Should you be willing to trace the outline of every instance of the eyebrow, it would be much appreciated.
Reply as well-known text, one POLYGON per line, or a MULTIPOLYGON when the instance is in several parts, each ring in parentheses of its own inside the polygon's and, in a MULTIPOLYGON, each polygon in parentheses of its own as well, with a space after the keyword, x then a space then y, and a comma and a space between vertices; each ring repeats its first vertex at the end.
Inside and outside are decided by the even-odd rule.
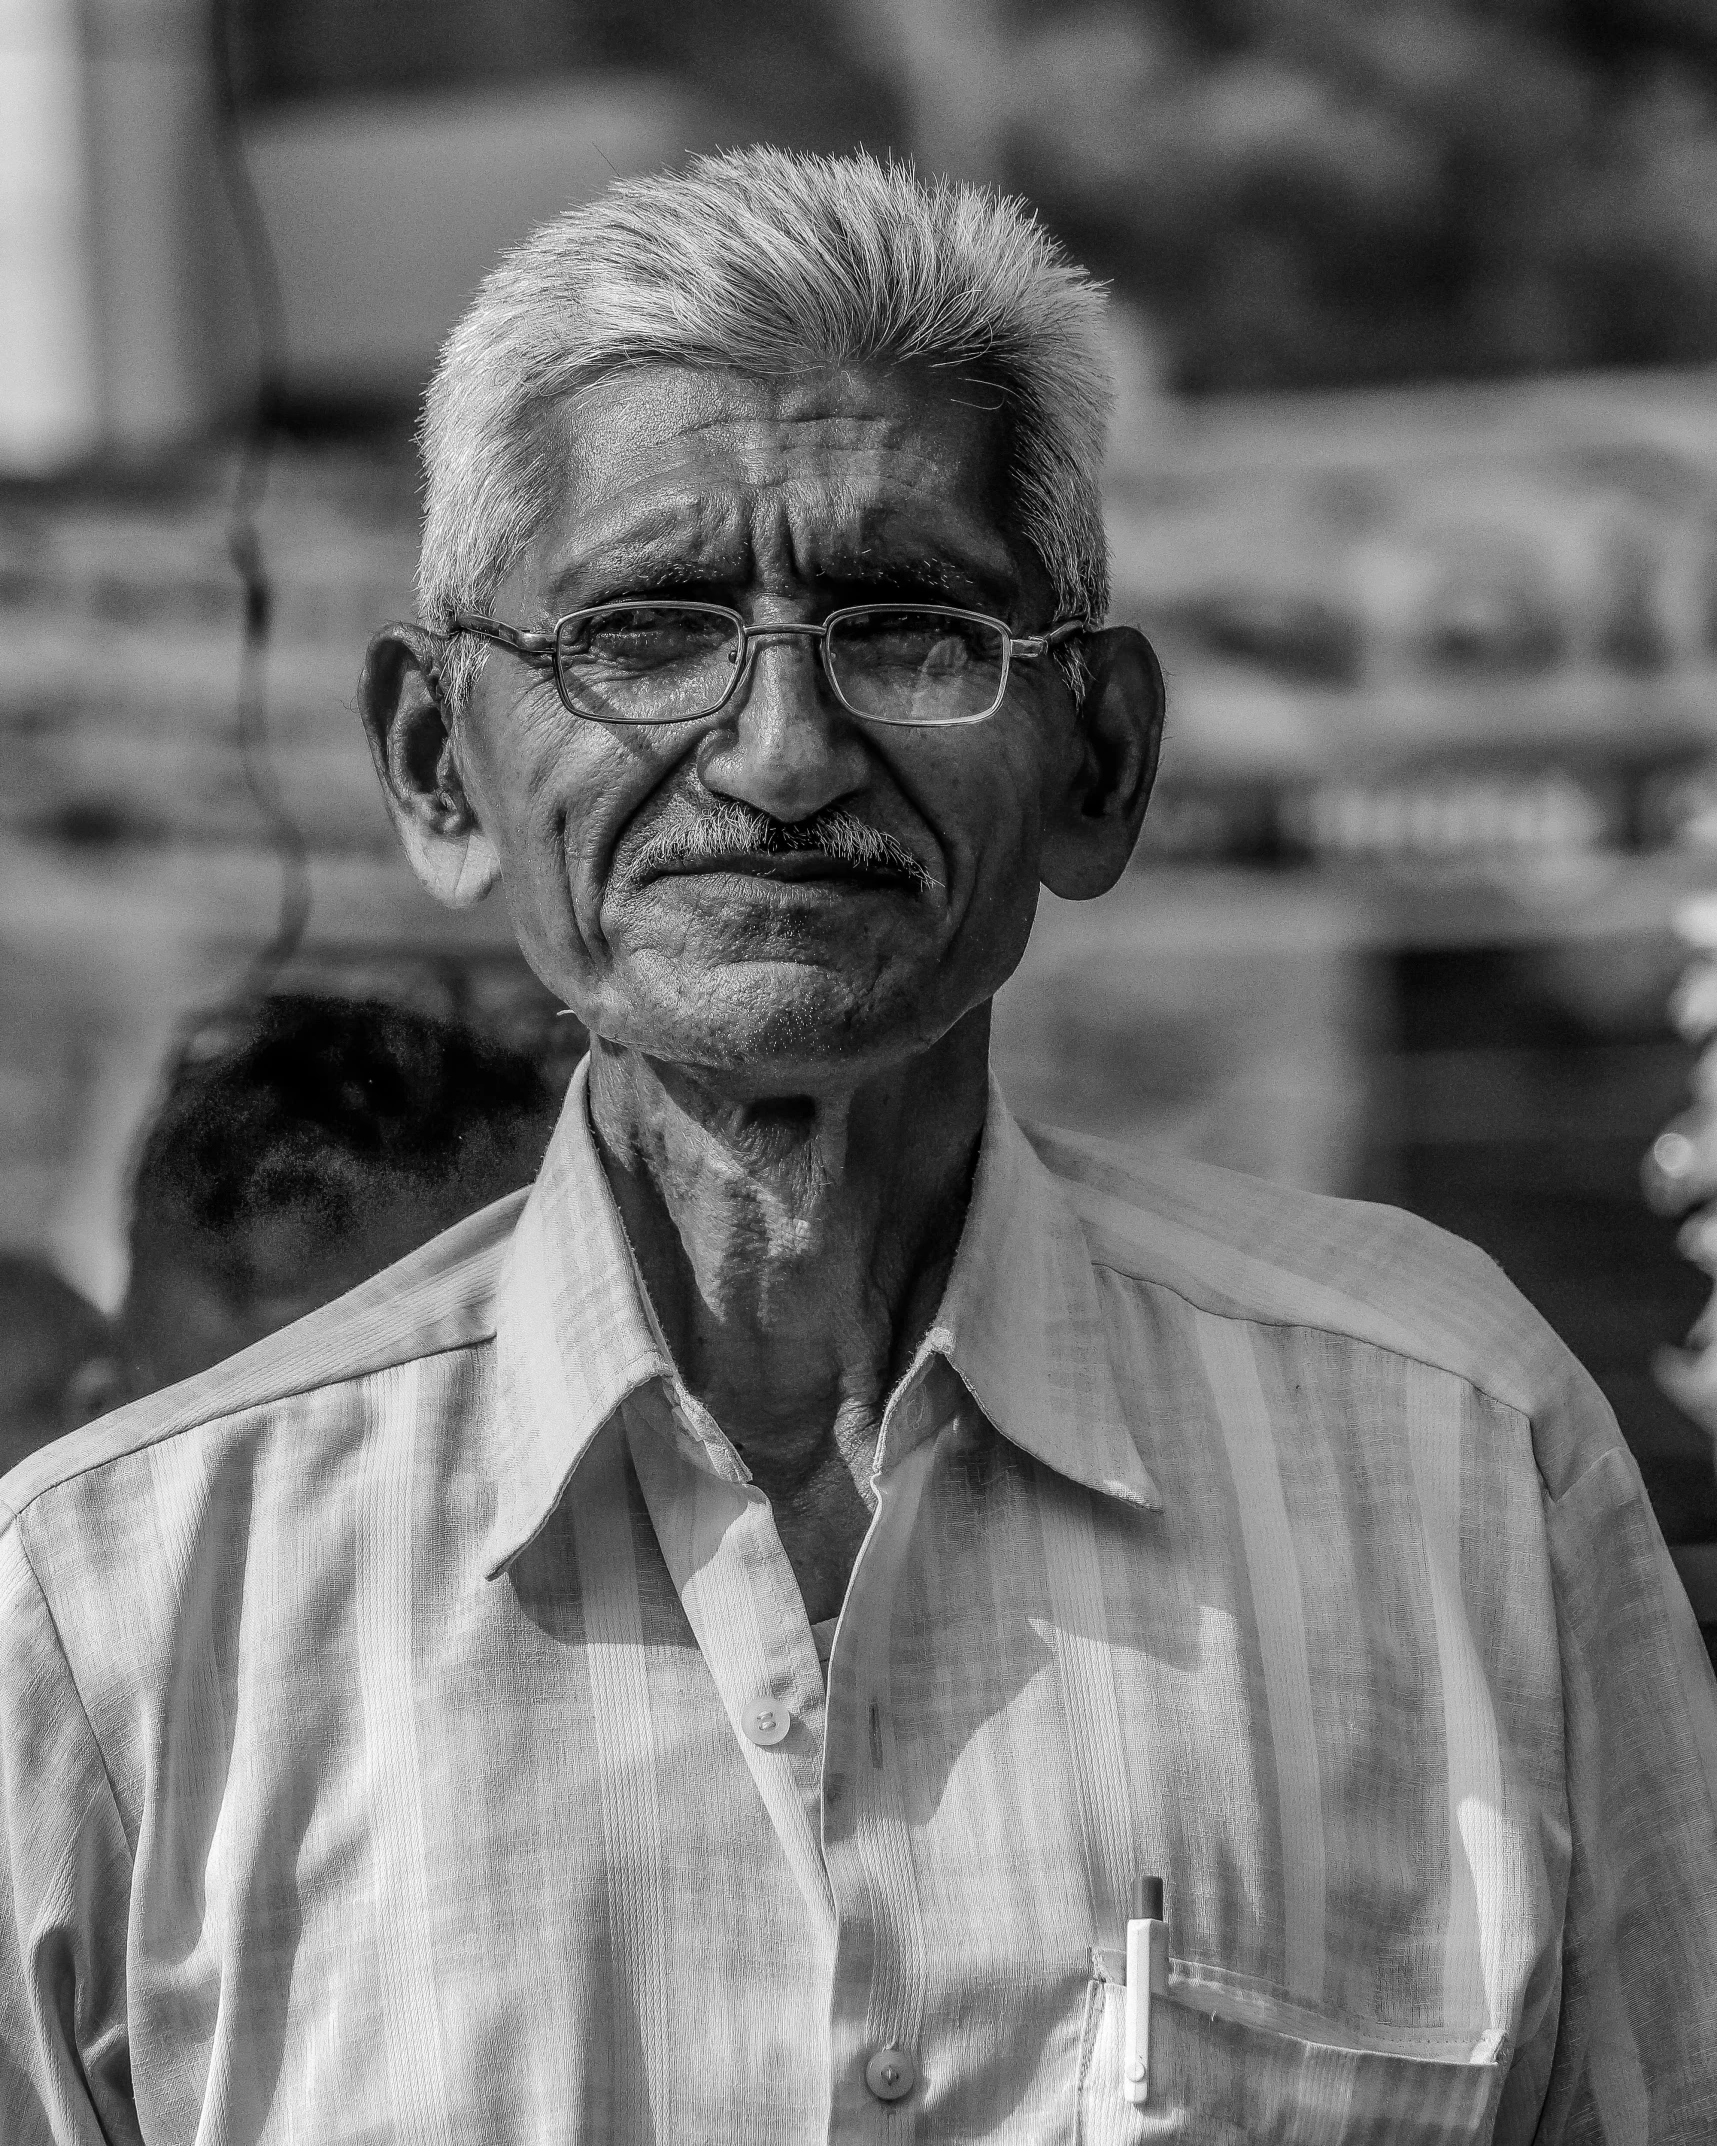
MULTIPOLYGON (((1004 577, 948 555, 928 552, 895 559, 868 556, 832 561, 817 579, 834 590, 883 592, 911 600, 949 603, 960 609, 982 604, 1004 618, 1018 590, 1011 575, 1004 577)), ((719 592, 733 580, 718 563, 633 548, 570 566, 554 579, 547 594, 556 613, 671 592, 719 592)))
POLYGON ((887 588, 959 603, 976 594, 989 602, 1006 601, 1014 594, 1011 577, 1003 578, 973 563, 935 552, 894 559, 871 556, 832 563, 823 578, 842 587, 887 588))
POLYGON ((552 580, 548 593, 553 608, 583 609, 665 590, 689 590, 719 586, 725 578, 717 566, 672 555, 660 555, 628 548, 570 565, 552 580))

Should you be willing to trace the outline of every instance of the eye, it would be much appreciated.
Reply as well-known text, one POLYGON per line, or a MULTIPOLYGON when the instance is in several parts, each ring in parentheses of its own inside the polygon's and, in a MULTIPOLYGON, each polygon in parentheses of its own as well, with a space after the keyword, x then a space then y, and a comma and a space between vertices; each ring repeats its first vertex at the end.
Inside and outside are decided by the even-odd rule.
POLYGON ((995 629, 970 621, 952 619, 930 612, 904 607, 876 612, 842 624, 837 633, 841 648, 860 662, 906 668, 935 677, 947 676, 979 663, 998 663, 1002 642, 995 629))
POLYGON ((899 606, 862 612, 832 624, 829 645, 831 674, 847 705, 859 714, 887 722, 926 724, 977 719, 999 703, 1006 670, 1006 634, 1001 625, 977 618, 952 617, 926 608, 899 606))
POLYGON ((687 662, 705 661, 734 639, 731 623, 718 616, 675 606, 641 604, 586 614, 565 623, 560 653, 563 665, 599 665, 622 670, 649 670, 687 662))

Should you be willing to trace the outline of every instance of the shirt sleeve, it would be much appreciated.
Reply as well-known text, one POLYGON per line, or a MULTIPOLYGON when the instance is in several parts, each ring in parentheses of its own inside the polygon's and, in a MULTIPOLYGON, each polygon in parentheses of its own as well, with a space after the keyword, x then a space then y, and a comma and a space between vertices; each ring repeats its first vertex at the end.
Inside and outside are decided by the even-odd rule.
POLYGON ((1570 1857, 1557 2037, 1536 2139, 1544 2146, 1688 2146, 1717 2139, 1717 1679, 1631 1458, 1605 1410, 1598 1450, 1547 1507, 1547 1532, 1562 1654, 1570 1857))
POLYGON ((17 2146, 142 2146, 130 2085, 125 1999, 125 1942, 132 1858, 108 1775, 16 1519, 0 1535, 0 2006, 0 2141, 17 2146))

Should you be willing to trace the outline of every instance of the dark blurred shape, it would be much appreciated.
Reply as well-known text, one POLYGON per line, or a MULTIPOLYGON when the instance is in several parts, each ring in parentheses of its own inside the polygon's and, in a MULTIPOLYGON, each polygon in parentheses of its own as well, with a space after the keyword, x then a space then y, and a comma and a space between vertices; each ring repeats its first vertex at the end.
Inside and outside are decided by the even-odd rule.
POLYGON ((246 104, 264 107, 323 97, 439 95, 541 87, 559 77, 588 79, 606 73, 664 77, 694 84, 715 96, 738 129, 827 149, 899 138, 899 99, 892 86, 893 58, 872 39, 853 36, 836 0, 753 0, 740 11, 724 0, 561 0, 311 0, 234 0, 235 84, 246 104))
POLYGON ((280 993, 206 1025, 188 1041, 167 1077, 162 1103, 145 1137, 136 1174, 130 1235, 131 1279, 119 1326, 132 1390, 142 1394, 201 1370, 343 1293, 462 1217, 533 1178, 559 1109, 555 1095, 532 1060, 463 1027, 374 1001, 280 993))
POLYGON ((35 823, 33 831, 66 849, 88 853, 102 853, 160 840, 162 830, 156 821, 127 802, 99 796, 75 798, 35 823))
POLYGON ((106 1407, 118 1391, 119 1378, 110 1326, 103 1314, 44 1260, 25 1253, 0 1253, 0 1471, 11 1468, 37 1449, 106 1407))
POLYGON ((1199 390, 1706 361, 1717 351, 1717 11, 1700 1, 1640 6, 1632 0, 1397 0, 1385 7, 1330 0, 1270 8, 1249 0, 1049 0, 1011 53, 1019 94, 1005 121, 1009 179, 1036 198, 1077 247, 1156 312, 1174 381, 1199 390))
POLYGON ((1342 685, 1354 683, 1362 672, 1364 649, 1361 625, 1351 613, 1318 596, 1255 586, 1232 586, 1186 604, 1179 620, 1200 644, 1215 653, 1248 662, 1287 678, 1342 685))
POLYGON ((1686 1053, 1664 1014, 1674 956, 1654 935, 1621 934, 1580 944, 1433 946, 1397 953, 1388 964, 1396 1048, 1374 1059, 1369 1153, 1360 1191, 1403 1206, 1482 1246, 1577 1353, 1612 1405, 1671 1546, 1717 1538, 1717 1483, 1709 1435, 1688 1423, 1651 1377, 1652 1350, 1684 1332, 1700 1305, 1700 1282, 1638 1195, 1639 1154, 1685 1090, 1686 1053))
POLYGON ((1541 582, 1531 558, 1494 550, 1469 540, 1465 558, 1445 568, 1430 595, 1423 624, 1423 658, 1428 672, 1510 676, 1552 668, 1563 651, 1563 633, 1551 592, 1541 582))

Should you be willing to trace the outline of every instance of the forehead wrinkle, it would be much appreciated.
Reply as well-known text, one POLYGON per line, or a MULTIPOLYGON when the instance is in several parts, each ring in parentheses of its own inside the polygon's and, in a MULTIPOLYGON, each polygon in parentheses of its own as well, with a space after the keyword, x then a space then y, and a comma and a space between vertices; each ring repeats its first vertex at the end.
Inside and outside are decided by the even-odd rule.
POLYGON ((741 585, 751 581, 782 592, 820 580, 884 578, 888 569, 929 567, 958 596, 976 588, 1005 601, 1021 584, 992 456, 970 454, 971 439, 916 438, 900 412, 861 413, 818 406, 819 398, 807 394, 797 407, 735 417, 731 406, 693 416, 660 444, 668 464, 654 459, 602 497, 600 453, 593 469, 575 446, 559 531, 567 553, 548 586, 554 610, 677 582, 741 585), (681 471, 671 461, 691 441, 703 447, 681 471), (597 479, 597 497, 579 501, 580 476, 597 479), (825 443, 815 437, 826 427, 836 435, 825 443))
POLYGON ((583 557, 567 562, 553 577, 546 593, 551 606, 565 607, 655 587, 756 581, 772 589, 815 586, 819 581, 880 581, 903 571, 957 599, 977 591, 1004 601, 1016 592, 1019 578, 1009 549, 996 532, 964 517, 952 532, 944 515, 914 512, 917 502, 879 499, 851 487, 794 500, 773 487, 753 496, 743 519, 708 512, 651 514, 645 526, 604 542, 598 534, 583 557))
POLYGON ((749 550, 728 502, 689 492, 677 498, 658 499, 636 512, 598 515, 593 529, 575 510, 569 531, 576 552, 555 570, 546 593, 554 604, 585 595, 596 585, 609 587, 681 580, 729 578, 749 550))

